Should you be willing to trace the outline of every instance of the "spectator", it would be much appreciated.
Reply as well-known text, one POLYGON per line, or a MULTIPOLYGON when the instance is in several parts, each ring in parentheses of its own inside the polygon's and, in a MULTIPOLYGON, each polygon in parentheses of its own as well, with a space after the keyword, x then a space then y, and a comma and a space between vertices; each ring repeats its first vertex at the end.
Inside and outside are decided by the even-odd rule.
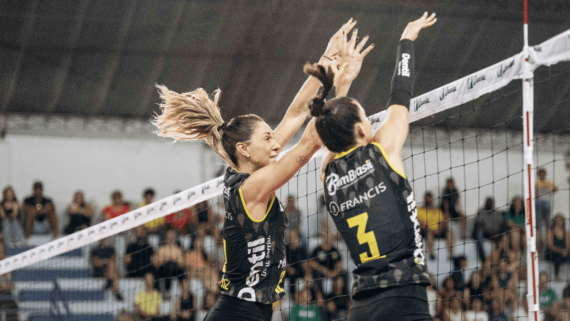
POLYGON ((190 292, 190 281, 188 278, 184 278, 181 284, 182 295, 178 298, 172 311, 170 316, 170 320, 177 321, 195 321, 196 304, 194 296, 190 292))
POLYGON ((187 252, 186 257, 186 261, 189 272, 189 274, 198 279, 203 279, 204 271, 211 263, 211 261, 204 249, 204 236, 198 236, 192 244, 190 251, 187 252))
POLYGON ((545 259, 552 262, 554 264, 556 281, 559 281, 559 274, 560 266, 568 261, 568 256, 570 248, 570 232, 565 229, 565 219, 561 214, 557 214, 554 218, 551 229, 548 229, 546 233, 546 243, 547 249, 545 259))
POLYGON ((490 297, 486 297, 485 289, 485 285, 482 281, 481 272, 476 270, 471 273, 470 281, 465 286, 463 291, 464 295, 464 302, 465 306, 469 309, 469 308, 473 309, 472 306, 474 300, 480 300, 483 302, 489 301, 490 297))
POLYGON ((26 238, 29 238, 32 233, 37 234, 47 234, 50 228, 54 238, 56 238, 58 233, 58 224, 54 206, 51 199, 43 197, 43 185, 40 181, 36 181, 33 185, 33 195, 25 199, 24 203, 25 221, 26 222, 24 232, 26 238))
POLYGON ((455 289, 455 284, 452 278, 448 277, 444 279, 442 289, 440 289, 439 293, 442 299, 442 300, 446 301, 447 304, 450 304, 452 298, 458 295, 455 289))
POLYGON ((64 230, 64 234, 68 235, 85 228, 91 225, 91 218, 95 210, 93 206, 85 202, 84 195, 81 191, 77 191, 74 195, 72 202, 67 208, 66 211, 70 218, 69 224, 67 226, 64 230))
POLYGON ((312 303, 311 293, 308 287, 303 288, 298 290, 295 294, 295 305, 291 309, 289 317, 289 321, 321 321, 321 316, 318 307, 312 303))
POLYGON ((454 266, 454 268, 450 275, 454 282, 455 288, 456 291, 460 291, 461 293, 464 289, 465 279, 465 270, 467 267, 467 258, 464 256, 460 256, 458 257, 452 258, 454 266))
POLYGON ((349 308, 348 288, 342 275, 334 278, 333 291, 326 296, 326 320, 332 320, 343 319, 347 318, 347 312, 349 308))
POLYGON ((507 270, 507 260, 501 260, 498 265, 498 269, 494 275, 493 274, 492 285, 495 298, 496 297, 501 297, 505 302, 510 302, 514 310, 518 310, 518 296, 517 292, 518 282, 518 274, 507 270))
MULTIPOLYGON (((192 212, 191 208, 187 208, 180 211, 170 214, 165 217, 165 220, 169 225, 178 230, 181 235, 186 235, 191 233, 191 228, 192 212)), ((175 191, 174 195, 180 193, 180 191, 175 191)))
POLYGON ((499 237, 504 231, 504 224, 502 214, 496 211, 493 197, 488 197, 485 202, 485 206, 477 212, 476 225, 473 231, 473 237, 477 242, 477 247, 480 258, 483 262, 485 259, 485 255, 482 244, 484 239, 490 239, 496 242, 500 241, 499 237))
POLYGON ((536 202, 537 220, 537 226, 540 228, 547 227, 550 221, 550 217, 552 197, 554 193, 558 191, 558 187, 556 185, 553 181, 547 180, 547 174, 546 169, 542 168, 538 170, 538 179, 535 183, 536 202))
POLYGON ((151 263, 151 259, 154 254, 154 250, 148 243, 144 226, 138 226, 134 228, 134 234, 136 238, 135 242, 128 245, 124 259, 124 263, 126 267, 127 277, 132 278, 142 278, 148 272, 153 272, 154 268, 151 263))
POLYGON ((508 319, 504 311, 504 301, 502 297, 498 296, 492 301, 491 310, 489 314, 489 321, 508 321, 508 319))
POLYGON ((184 277, 184 270, 181 268, 185 266, 185 261, 183 251, 176 243, 176 233, 173 229, 166 233, 166 241, 164 245, 160 247, 155 255, 155 265, 158 271, 157 277, 164 285, 165 299, 169 299, 171 286, 171 279, 176 276, 181 284, 184 277))
POLYGON ((137 293, 135 301, 135 312, 138 317, 141 321, 159 320, 160 314, 160 306, 162 302, 162 298, 159 292, 154 289, 154 277, 152 273, 148 272, 144 275, 145 289, 137 293))
POLYGON ((116 263, 115 251, 113 247, 106 246, 103 239, 101 239, 98 246, 92 250, 90 259, 93 266, 93 278, 105 278, 107 281, 104 287, 105 290, 112 288, 115 297, 118 301, 122 301, 123 297, 119 291, 119 275, 116 263))
MULTIPOLYGON (((456 188, 455 184, 454 179, 450 177, 446 182, 446 186, 442 194, 442 200, 440 205, 441 209, 444 213, 447 218, 453 221, 460 220, 461 228, 465 235, 466 227, 466 215, 462 211, 459 197, 459 193, 456 188)), ((464 234, 462 237, 464 238, 464 234)))
POLYGON ((216 221, 216 217, 214 214, 213 209, 209 206, 207 201, 203 201, 196 204, 192 212, 196 214, 193 217, 193 224, 195 225, 199 235, 204 235, 207 231, 208 233, 211 228, 215 228, 216 221))
POLYGON ((333 244, 337 237, 337 231, 333 231, 327 230, 322 236, 322 243, 314 249, 311 255, 311 259, 309 265, 313 273, 313 277, 316 281, 317 287, 320 291, 323 291, 325 281, 330 278, 331 279, 343 272, 343 268, 341 262, 341 255, 337 248, 333 246, 333 244))
MULTIPOLYGON (((166 222, 164 217, 160 217, 144 224, 148 234, 155 234, 159 235, 161 240, 164 240, 165 232, 165 226, 166 222)), ((155 191, 150 188, 143 191, 143 202, 138 205, 138 208, 140 208, 150 204, 153 202, 155 195, 155 191)))
POLYGON ((449 305, 449 309, 444 310, 444 315, 443 320, 456 321, 465 321, 465 312, 462 307, 462 301, 460 297, 459 296, 455 296, 450 299, 449 305))
POLYGON ((307 274, 308 276, 309 267, 307 250, 303 243, 299 239, 299 234, 297 229, 289 229, 289 238, 290 242, 286 245, 286 260, 287 264, 286 269, 291 286, 290 295, 294 295, 296 288, 297 281, 304 279, 307 274))
POLYGON ((440 208, 433 206, 433 197, 431 191, 424 194, 424 206, 417 209, 417 216, 420 223, 421 234, 426 238, 426 243, 430 257, 433 261, 435 259, 434 248, 435 239, 446 239, 446 243, 449 251, 449 257, 452 257, 453 245, 454 240, 451 230, 448 228, 449 216, 444 215, 440 208))
POLYGON ((483 302, 478 298, 472 301, 471 307, 465 314, 465 321, 489 321, 489 316, 487 312, 483 310, 483 302))
POLYGON ((287 216, 289 223, 289 228, 293 230, 298 230, 301 216, 301 214, 299 210, 296 205, 296 200, 295 196, 290 194, 291 195, 288 195, 287 203, 284 209, 284 211, 287 216))
POLYGON ((525 211, 522 198, 520 196, 516 196, 511 200, 511 204, 508 211, 504 213, 504 219, 507 225, 511 229, 523 229, 525 225, 525 211))
POLYGON ((0 231, 3 231, 3 238, 7 245, 10 247, 14 245, 17 246, 23 245, 25 241, 23 230, 19 223, 20 209, 14 190, 11 186, 7 186, 3 191, 2 201, 0 203, 0 231))
MULTIPOLYGON (((19 321, 18 312, 18 305, 13 295, 14 285, 12 281, 12 273, 10 272, 0 275, 0 319, 2 318, 2 314, 5 313, 5 319, 1 320, 12 321, 19 321)), ((0 243, 0 261, 6 258, 4 245, 0 243)))
POLYGON ((127 213, 130 211, 130 207, 129 203, 124 202, 122 197, 122 193, 118 190, 111 193, 111 203, 103 208, 102 213, 102 220, 105 221, 119 216, 127 213))
POLYGON ((556 293, 552 289, 548 287, 548 279, 546 273, 540 273, 539 278, 539 298, 540 308, 545 311, 549 311, 555 301, 556 301, 557 297, 556 293))

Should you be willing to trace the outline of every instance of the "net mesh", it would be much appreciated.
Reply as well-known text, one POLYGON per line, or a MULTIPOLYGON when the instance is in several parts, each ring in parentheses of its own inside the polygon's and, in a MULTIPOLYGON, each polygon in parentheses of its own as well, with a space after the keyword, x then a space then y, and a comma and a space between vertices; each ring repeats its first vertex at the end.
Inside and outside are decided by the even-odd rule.
MULTIPOLYGON (((526 239, 524 234, 522 100, 520 80, 472 101, 413 123, 403 153, 405 171, 414 191, 432 285, 427 289, 431 316, 441 320, 455 320, 458 316, 473 320, 480 314, 489 315, 489 319, 526 320, 526 239), (505 108, 514 101, 518 102, 517 109, 505 108), (487 117, 493 109, 494 120, 487 117)), ((99 241, 2 275, 1 320, 129 320, 134 317, 144 320, 202 320, 219 296, 218 283, 225 260, 221 230, 225 215, 223 197, 215 194, 192 206, 125 231, 111 232, 99 241)), ((319 177, 320 158, 315 158, 304 167, 276 194, 291 221, 286 233, 288 267, 285 282, 285 298, 274 304, 273 320, 335 320, 345 318, 352 302, 349 295, 354 267, 345 244, 328 216, 319 177)), ((570 311, 569 269, 567 264, 570 236, 565 226, 570 209, 568 181, 570 140, 568 120, 557 120, 557 111, 569 105, 570 93, 560 80, 570 75, 568 63, 536 70, 535 79, 535 167, 545 170, 546 178, 537 189, 537 208, 539 235, 541 313, 561 321, 570 311)), ((7 248, 8 257, 21 253, 26 248, 7 248)), ((137 212, 143 216, 148 209, 137 212)))

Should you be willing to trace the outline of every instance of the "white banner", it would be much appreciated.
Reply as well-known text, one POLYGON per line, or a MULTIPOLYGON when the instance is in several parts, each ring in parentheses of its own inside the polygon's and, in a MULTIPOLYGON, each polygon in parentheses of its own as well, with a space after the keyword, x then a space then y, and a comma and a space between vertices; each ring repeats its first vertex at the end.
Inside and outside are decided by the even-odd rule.
MULTIPOLYGON (((192 206, 203 201, 219 195, 223 192, 223 176, 212 180, 110 220, 101 223, 76 233, 61 238, 19 254, 0 261, 0 275, 7 273, 84 246, 110 236, 130 229, 156 219, 192 206)), ((417 97, 411 100, 409 119, 410 123, 476 99, 481 96, 506 86, 510 81, 522 78, 522 62, 523 52, 489 67, 417 97)), ((550 65, 563 61, 570 60, 570 30, 569 30, 533 48, 530 55, 533 59, 534 69, 541 65, 550 65)), ((372 130, 377 130, 385 120, 386 110, 368 117, 372 124, 372 130)), ((319 157, 322 152, 318 152, 312 158, 319 157)))

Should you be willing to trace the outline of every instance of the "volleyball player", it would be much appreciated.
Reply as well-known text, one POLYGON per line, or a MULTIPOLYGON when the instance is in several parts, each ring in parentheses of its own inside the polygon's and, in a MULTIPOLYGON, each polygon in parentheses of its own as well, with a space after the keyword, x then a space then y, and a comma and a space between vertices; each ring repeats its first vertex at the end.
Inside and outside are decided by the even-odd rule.
MULTIPOLYGON (((405 176, 403 163, 400 154, 408 133, 408 113, 413 86, 414 72, 414 54, 413 43, 421 29, 431 26, 436 22, 435 14, 428 16, 427 11, 421 18, 407 25, 398 47, 396 70, 393 75, 388 103, 388 112, 386 120, 374 135, 364 110, 356 100, 348 97, 336 98, 325 103, 323 97, 314 98, 310 106, 311 113, 316 119, 316 129, 327 150, 323 157, 322 174, 327 208, 346 243, 351 256, 357 266, 353 272, 354 278, 352 293, 353 301, 348 320, 431 320, 428 308, 426 288, 430 281, 426 266, 413 192, 405 176)), ((305 72, 312 75, 322 75, 322 69, 306 66, 305 72)), ((345 47, 350 57, 359 55, 350 43, 345 47)), ((329 81, 324 83, 324 91, 329 90, 329 81)))
MULTIPOLYGON (((160 85, 162 114, 154 120, 159 135, 177 140, 203 140, 229 164, 224 179, 224 198, 226 213, 223 232, 226 261, 223 270, 223 276, 219 284, 222 295, 207 315, 205 320, 270 320, 272 315, 272 304, 284 295, 283 283, 286 263, 285 254, 284 231, 288 223, 282 207, 276 198, 275 191, 286 183, 312 156, 322 145, 314 126, 314 120, 310 121, 299 143, 281 159, 276 161, 280 151, 310 115, 305 102, 317 93, 320 83, 318 79, 310 77, 298 93, 279 126, 273 131, 259 116, 251 114, 233 117, 229 122, 223 121, 218 107, 219 91, 215 92, 212 100, 202 88, 189 93, 178 94, 160 85)), ((325 65, 331 65, 328 74, 332 86, 335 73, 342 74, 349 63, 339 67, 334 57, 342 48, 345 34, 351 30, 356 22, 351 19, 333 36, 321 61, 325 65)), ((350 84, 337 84, 338 91, 346 93, 350 84)))

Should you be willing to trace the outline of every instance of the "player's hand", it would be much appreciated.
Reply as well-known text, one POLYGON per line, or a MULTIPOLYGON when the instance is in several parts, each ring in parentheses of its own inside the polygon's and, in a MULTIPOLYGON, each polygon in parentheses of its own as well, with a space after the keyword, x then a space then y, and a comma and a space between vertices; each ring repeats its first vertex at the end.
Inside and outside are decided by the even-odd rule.
POLYGON ((363 49, 369 37, 365 36, 357 46, 358 36, 358 31, 356 28, 352 34, 350 41, 347 38, 346 34, 343 35, 343 47, 339 56, 335 57, 338 61, 339 66, 346 66, 346 67, 341 75, 343 81, 353 81, 358 75, 361 69, 364 57, 374 48, 374 44, 369 45, 366 49, 363 49))
POLYGON ((412 41, 416 40, 420 31, 425 28, 429 27, 436 23, 437 19, 435 13, 432 13, 432 15, 428 16, 428 12, 425 12, 422 17, 415 21, 409 23, 403 33, 401 39, 408 39, 412 41))
POLYGON ((330 59, 332 59, 340 53, 343 47, 343 42, 345 38, 344 34, 345 35, 349 33, 353 29, 357 22, 351 18, 350 18, 347 23, 342 26, 331 38, 325 51, 323 55, 330 59))

